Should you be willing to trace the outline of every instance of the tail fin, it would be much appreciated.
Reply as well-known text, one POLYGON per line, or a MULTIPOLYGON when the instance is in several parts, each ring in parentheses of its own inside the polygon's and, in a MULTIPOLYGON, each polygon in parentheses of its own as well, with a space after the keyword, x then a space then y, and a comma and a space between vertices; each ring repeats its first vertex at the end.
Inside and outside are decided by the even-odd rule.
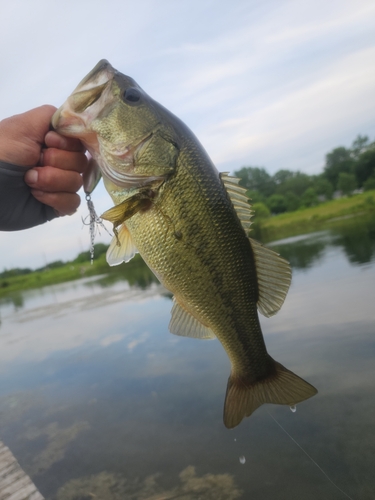
POLYGON ((317 389, 275 361, 275 372, 266 378, 257 382, 247 383, 245 379, 231 374, 228 381, 224 410, 224 423, 227 428, 232 428, 238 425, 245 416, 249 416, 261 405, 267 403, 279 404, 292 406, 313 396, 317 393, 317 389))

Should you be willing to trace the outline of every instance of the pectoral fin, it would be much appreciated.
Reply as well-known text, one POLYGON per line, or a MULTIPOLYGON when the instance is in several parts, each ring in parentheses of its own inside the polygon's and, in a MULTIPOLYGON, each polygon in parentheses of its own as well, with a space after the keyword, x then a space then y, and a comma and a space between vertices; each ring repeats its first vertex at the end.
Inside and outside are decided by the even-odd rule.
POLYGON ((144 193, 140 192, 128 198, 124 201, 108 210, 101 215, 101 219, 107 220, 113 223, 114 229, 130 218, 138 212, 149 207, 151 198, 144 193))
POLYGON ((176 298, 174 298, 174 304, 172 308, 171 315, 171 320, 169 326, 170 332, 176 335, 204 339, 212 339, 216 338, 212 330, 204 325, 194 317, 182 306, 177 302, 176 298))

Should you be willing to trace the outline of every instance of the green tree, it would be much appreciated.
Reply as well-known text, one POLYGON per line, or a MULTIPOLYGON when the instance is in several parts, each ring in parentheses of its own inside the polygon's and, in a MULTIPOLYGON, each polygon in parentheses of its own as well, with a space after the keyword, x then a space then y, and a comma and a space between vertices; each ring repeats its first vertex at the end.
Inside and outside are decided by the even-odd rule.
POLYGON ((65 265, 65 262, 61 261, 63 260, 59 260, 57 261, 53 261, 55 262, 48 263, 46 267, 50 268, 48 269, 53 269, 61 267, 65 265))
POLYGON ((303 194, 301 198, 301 205, 305 207, 309 207, 316 206, 319 202, 318 197, 316 192, 313 188, 309 187, 303 194))
POLYGON ((0 272, 0 278, 10 278, 16 276, 28 274, 32 272, 33 271, 29 268, 14 268, 9 270, 5 269, 1 274, 0 272))
POLYGON ((361 188, 368 178, 375 174, 375 145, 359 155, 355 165, 355 173, 357 181, 361 188))
POLYGON ((334 190, 332 184, 323 175, 318 175, 320 176, 314 176, 313 180, 312 181, 312 186, 318 195, 324 196, 327 200, 332 198, 334 190))
POLYGON ((258 167, 243 167, 239 170, 234 172, 234 175, 241 178, 240 186, 241 185, 251 191, 258 191, 262 194, 267 197, 274 193, 275 189, 275 183, 270 175, 264 168, 258 167))
POLYGON ((324 176, 330 181, 334 188, 337 188, 338 179, 341 172, 348 173, 348 174, 353 172, 355 162, 352 156, 351 150, 344 147, 338 147, 326 155, 326 163, 324 169, 324 176))
POLYGON ((363 187, 365 191, 374 190, 375 190, 375 173, 374 175, 370 177, 364 182, 363 187))
POLYGON ((293 211, 297 210, 300 206, 301 204, 300 197, 298 197, 295 193, 288 191, 285 196, 287 201, 287 211, 293 211))
POLYGON ((273 175, 273 179, 277 185, 282 184, 288 180, 289 179, 294 177, 295 176, 295 172, 289 170, 283 169, 278 171, 273 175))
POLYGON ((312 180, 310 176, 301 172, 297 171, 291 176, 286 177, 284 181, 279 184, 276 189, 276 194, 286 195, 286 193, 290 192, 294 194, 299 197, 305 192, 307 188, 311 187, 312 180))
POLYGON ((285 196, 278 194, 272 194, 267 200, 267 204, 269 208, 273 214, 277 214, 282 213, 287 211, 287 200, 285 196))
POLYGON ((255 203, 253 206, 254 215, 253 218, 254 222, 256 220, 268 218, 271 216, 271 212, 266 204, 259 202, 261 203, 255 203))
POLYGON ((251 200, 251 204, 258 203, 264 203, 265 201, 265 196, 263 195, 258 191, 252 190, 248 190, 246 193, 246 194, 249 198, 251 200))
POLYGON ((352 157, 356 160, 359 158, 360 154, 361 154, 366 151, 369 146, 369 138, 368 136, 364 136, 358 135, 356 139, 353 141, 351 150, 352 152, 352 157))
POLYGON ((354 174, 352 174, 344 172, 340 172, 339 174, 338 183, 337 185, 339 190, 343 193, 347 195, 350 195, 356 188, 356 179, 354 174))

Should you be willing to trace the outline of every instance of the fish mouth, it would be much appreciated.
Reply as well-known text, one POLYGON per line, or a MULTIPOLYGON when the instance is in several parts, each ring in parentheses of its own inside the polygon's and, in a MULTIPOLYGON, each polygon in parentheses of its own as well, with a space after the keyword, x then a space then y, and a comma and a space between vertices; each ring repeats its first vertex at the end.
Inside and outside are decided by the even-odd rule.
POLYGON ((103 59, 85 76, 65 102, 54 114, 51 121, 53 129, 64 136, 79 138, 91 155, 97 162, 104 177, 120 188, 130 189, 144 185, 154 181, 162 181, 165 177, 159 176, 141 175, 134 172, 134 157, 151 139, 155 130, 129 144, 122 143, 114 144, 108 143, 102 138, 98 140, 97 135, 90 127, 92 122, 104 108, 110 107, 115 98, 111 91, 112 82, 118 73, 107 60, 103 59), (100 154, 101 149, 107 150, 107 156, 112 157, 113 163, 103 159, 100 154), (121 168, 114 167, 110 163, 117 164, 121 161, 121 168))
POLYGON ((76 137, 86 142, 84 139, 87 134, 87 130, 92 120, 93 120, 104 103, 108 104, 112 99, 110 95, 110 89, 112 80, 117 72, 107 60, 103 59, 90 71, 78 85, 66 101, 54 114, 51 121, 52 126, 55 131, 64 135, 72 137, 76 137))
POLYGON ((113 67, 106 59, 101 59, 97 64, 81 81, 77 86, 73 92, 74 93, 98 87, 112 80, 117 71, 113 67))

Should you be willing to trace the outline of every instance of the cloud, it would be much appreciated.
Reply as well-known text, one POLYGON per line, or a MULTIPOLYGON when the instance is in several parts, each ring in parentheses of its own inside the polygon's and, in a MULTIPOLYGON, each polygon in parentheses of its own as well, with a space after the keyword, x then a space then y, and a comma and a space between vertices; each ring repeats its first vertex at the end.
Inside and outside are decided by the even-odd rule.
POLYGON ((145 343, 150 336, 151 335, 147 332, 145 332, 143 333, 135 339, 128 343, 127 347, 130 352, 134 350, 138 345, 145 343))
MULTIPOLYGON (((88 287, 81 283, 77 284, 71 283, 47 287, 30 294, 26 299, 25 307, 15 314, 7 314, 2 310, 2 318, 0 342, 0 365, 2 370, 18 360, 22 362, 38 362, 44 360, 53 353, 78 349, 85 345, 89 347, 100 345, 106 347, 127 338, 128 342, 127 348, 131 351, 138 345, 146 342, 149 337, 148 332, 138 333, 147 323, 149 317, 154 317, 156 322, 160 316, 169 315, 170 303, 160 295, 165 289, 160 285, 154 285, 145 290, 134 287, 130 288, 123 282, 121 289, 102 289, 93 282, 88 287), (144 306, 147 300, 148 313, 145 317, 144 306), (43 307, 38 307, 41 295, 43 299, 43 307), (53 322, 53 333, 51 333, 51 322, 53 322)), ((168 320, 166 317, 165 324, 167 329, 168 320)))
POLYGON ((375 84, 375 75, 372 69, 372 62, 375 57, 375 47, 349 55, 325 71, 315 76, 315 80, 311 81, 309 85, 279 96, 261 109, 247 114, 245 109, 254 106, 251 99, 243 103, 245 117, 229 119, 213 125, 208 134, 210 138, 207 142, 216 142, 216 152, 212 159, 219 165, 230 161, 239 164, 247 158, 255 157, 255 163, 274 165, 273 171, 282 168, 299 169, 313 173, 323 166, 324 159, 323 152, 311 163, 311 156, 301 161, 301 144, 306 152, 305 143, 308 137, 313 138, 324 132, 328 135, 331 130, 339 130, 342 123, 352 132, 352 140, 355 136, 352 119, 355 123, 364 118, 370 122, 375 111, 375 106, 371 97, 375 84), (286 148, 290 151, 287 165, 280 162, 280 154, 284 153, 284 163, 286 148), (273 145, 265 152, 268 144, 273 145), (296 149, 299 154, 293 158, 296 149))
POLYGON ((126 336, 122 334, 114 334, 104 338, 100 343, 103 347, 106 347, 113 344, 121 341, 126 336))

